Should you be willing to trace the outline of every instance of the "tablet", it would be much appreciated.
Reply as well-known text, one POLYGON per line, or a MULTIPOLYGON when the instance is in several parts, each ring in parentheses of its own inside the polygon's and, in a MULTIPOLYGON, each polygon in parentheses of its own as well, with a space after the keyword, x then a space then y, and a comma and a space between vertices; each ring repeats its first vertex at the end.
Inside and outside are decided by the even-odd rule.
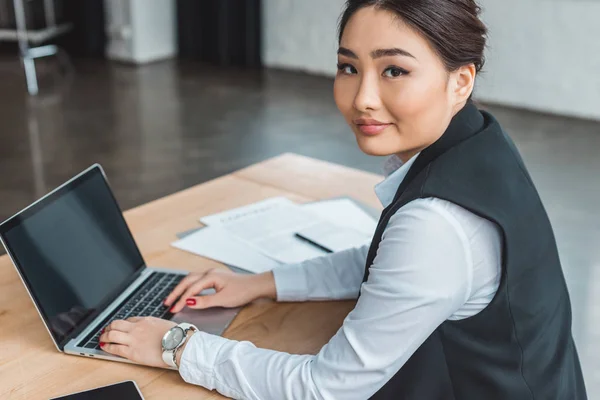
POLYGON ((49 400, 103 400, 107 399, 116 400, 143 400, 143 397, 139 389, 134 381, 127 381, 119 383, 97 388, 82 392, 76 393, 61 397, 54 398, 49 400))

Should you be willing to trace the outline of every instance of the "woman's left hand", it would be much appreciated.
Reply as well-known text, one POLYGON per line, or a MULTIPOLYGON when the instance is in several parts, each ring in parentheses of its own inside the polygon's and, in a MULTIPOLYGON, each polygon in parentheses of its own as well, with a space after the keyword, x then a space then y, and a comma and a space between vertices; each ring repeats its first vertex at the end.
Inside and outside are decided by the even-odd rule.
POLYGON ((107 352, 130 360, 139 364, 156 367, 167 367, 162 358, 162 337, 173 327, 177 325, 173 322, 152 317, 133 317, 126 320, 117 320, 108 325, 100 337, 100 345, 102 349, 107 352))

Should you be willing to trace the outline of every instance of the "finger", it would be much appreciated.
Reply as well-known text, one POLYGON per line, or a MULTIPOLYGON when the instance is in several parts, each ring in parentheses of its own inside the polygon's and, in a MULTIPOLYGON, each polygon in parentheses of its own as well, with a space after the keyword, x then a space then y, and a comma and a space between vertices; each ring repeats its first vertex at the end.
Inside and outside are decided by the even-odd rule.
POLYGON ((183 293, 181 297, 175 305, 171 310, 172 313, 176 313, 179 312, 188 305, 194 305, 198 301, 194 298, 201 292, 205 289, 215 286, 215 278, 209 276, 197 282, 189 288, 183 293))
POLYGON ((115 330, 123 332, 129 332, 133 329, 132 322, 124 320, 115 320, 107 326, 106 331, 115 330))
POLYGON ((102 343, 109 343, 114 344, 129 345, 131 342, 131 336, 127 333, 116 330, 111 330, 102 334, 98 340, 102 343))
POLYGON ((100 345, 102 350, 111 354, 119 356, 124 358, 128 358, 130 348, 127 346, 119 344, 104 343, 104 344, 100 345))
POLYGON ((170 306, 183 292, 195 282, 202 278, 202 276, 194 275, 190 274, 183 279, 173 290, 167 297, 164 302, 165 305, 170 306))
POLYGON ((125 321, 132 323, 136 323, 142 321, 144 317, 130 317, 125 321))
POLYGON ((215 293, 217 294, 198 296, 188 297, 186 300, 186 307, 193 309, 204 309, 214 307, 220 305, 219 301, 221 297, 219 293, 215 293))
POLYGON ((214 276, 209 276, 200 280, 190 287, 185 291, 177 303, 172 307, 171 312, 176 313, 182 310, 187 304, 187 299, 193 300, 190 298, 194 297, 202 291, 208 288, 214 287, 216 282, 214 276))

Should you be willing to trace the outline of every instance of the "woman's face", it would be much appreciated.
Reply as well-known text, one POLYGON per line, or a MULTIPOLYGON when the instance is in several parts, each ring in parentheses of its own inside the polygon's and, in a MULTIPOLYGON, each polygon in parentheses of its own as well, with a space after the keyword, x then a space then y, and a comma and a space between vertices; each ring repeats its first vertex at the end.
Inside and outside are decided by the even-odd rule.
MULTIPOLYGON (((472 89, 472 82, 466 82, 465 71, 449 73, 426 39, 390 12, 370 7, 360 10, 352 16, 344 30, 338 53, 338 70, 334 86, 334 95, 337 106, 354 132, 361 150, 370 155, 382 156, 395 154, 405 161, 433 143, 444 133, 455 113, 460 110, 468 98, 472 89), (471 87, 460 87, 466 84, 471 87)), ((474 68, 469 70, 474 77, 474 68)))

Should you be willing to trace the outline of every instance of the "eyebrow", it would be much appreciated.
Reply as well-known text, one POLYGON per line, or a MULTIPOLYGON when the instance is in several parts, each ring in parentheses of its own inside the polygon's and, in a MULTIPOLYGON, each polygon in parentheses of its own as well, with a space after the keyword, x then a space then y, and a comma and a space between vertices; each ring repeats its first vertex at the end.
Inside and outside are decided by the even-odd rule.
MULTIPOLYGON (((412 58, 417 59, 412 54, 402 49, 398 48, 391 48, 387 49, 379 49, 375 50, 370 53, 371 57, 374 59, 385 57, 396 56, 403 56, 412 58)), ((354 52, 349 49, 342 47, 338 48, 338 55, 342 55, 350 58, 357 59, 359 58, 354 52)))

